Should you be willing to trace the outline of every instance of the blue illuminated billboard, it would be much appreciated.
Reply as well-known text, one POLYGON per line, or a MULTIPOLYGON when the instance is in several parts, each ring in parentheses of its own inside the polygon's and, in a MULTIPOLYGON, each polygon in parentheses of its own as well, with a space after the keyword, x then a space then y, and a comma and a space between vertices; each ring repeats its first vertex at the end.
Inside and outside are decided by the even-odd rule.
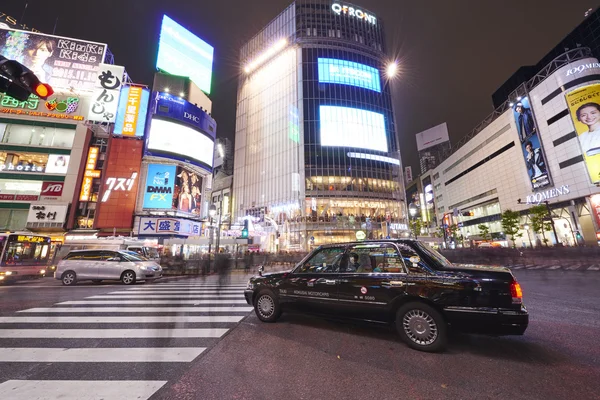
POLYGON ((176 173, 176 165, 153 164, 149 164, 144 195, 143 209, 171 209, 173 201, 176 173))
POLYGON ((318 74, 320 83, 329 83, 349 85, 369 89, 381 93, 380 73, 378 69, 371 67, 367 65, 349 61, 337 59, 323 58, 318 58, 318 74))
POLYGON ((335 106, 320 106, 320 140, 322 146, 328 146, 357 148, 366 149, 384 152, 388 151, 387 139, 384 116, 382 114, 360 109, 335 106))
POLYGON ((202 90, 206 93, 210 95, 214 48, 204 41, 164 14, 161 28, 157 61, 156 68, 164 71, 170 74, 188 77, 202 90))
POLYGON ((149 89, 143 87, 126 85, 121 88, 121 93, 119 101, 114 130, 112 133, 127 136, 143 137, 144 136, 150 93, 149 89))

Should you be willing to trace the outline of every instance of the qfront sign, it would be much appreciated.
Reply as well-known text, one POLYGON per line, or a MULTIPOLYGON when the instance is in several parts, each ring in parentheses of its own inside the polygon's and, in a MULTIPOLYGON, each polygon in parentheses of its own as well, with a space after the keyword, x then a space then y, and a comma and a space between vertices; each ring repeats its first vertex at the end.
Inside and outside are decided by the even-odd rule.
POLYGON ((375 16, 371 15, 364 11, 353 7, 337 3, 332 3, 332 11, 338 15, 342 15, 342 14, 350 16, 355 18, 362 19, 376 26, 377 21, 375 16))
POLYGON ((568 185, 564 185, 560 187, 548 190, 542 192, 538 192, 527 196, 527 204, 539 204, 549 199, 556 198, 560 196, 569 194, 570 190, 568 185))

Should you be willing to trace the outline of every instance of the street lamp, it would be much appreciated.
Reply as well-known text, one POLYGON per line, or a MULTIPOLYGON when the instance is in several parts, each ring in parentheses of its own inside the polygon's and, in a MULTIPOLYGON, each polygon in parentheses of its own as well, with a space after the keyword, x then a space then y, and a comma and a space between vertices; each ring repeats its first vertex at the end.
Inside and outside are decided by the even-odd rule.
POLYGON ((528 237, 531 249, 533 247, 532 244, 530 233, 530 228, 529 224, 524 224, 524 230, 528 231, 527 232, 528 237))
POLYGON ((209 227, 210 231, 209 236, 209 244, 208 251, 209 267, 210 265, 210 261, 212 248, 212 244, 214 235, 214 231, 213 220, 217 212, 216 207, 213 203, 209 208, 209 211, 208 211, 210 219, 209 220, 209 227))
POLYGON ((409 211, 410 215, 412 218, 413 227, 412 226, 411 233, 413 233, 415 235, 415 239, 417 239, 417 235, 416 232, 413 231, 414 228, 415 231, 417 227, 416 224, 416 219, 417 209, 415 204, 414 203, 410 203, 409 207, 409 211))
POLYGON ((398 65, 396 61, 394 60, 387 65, 386 70, 386 75, 388 79, 391 79, 395 77, 398 72, 398 65))

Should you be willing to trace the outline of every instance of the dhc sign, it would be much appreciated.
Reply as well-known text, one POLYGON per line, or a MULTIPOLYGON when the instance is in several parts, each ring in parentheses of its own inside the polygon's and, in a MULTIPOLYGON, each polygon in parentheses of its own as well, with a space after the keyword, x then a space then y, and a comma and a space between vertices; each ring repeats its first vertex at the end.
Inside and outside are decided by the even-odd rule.
POLYGON ((542 192, 540 192, 527 196, 527 204, 539 204, 544 201, 553 198, 560 197, 558 196, 569 194, 570 190, 568 185, 564 185, 560 187, 552 189, 542 192))
POLYGON ((353 17, 364 20, 371 23, 371 24, 376 25, 376 17, 365 12, 359 9, 358 9, 337 3, 332 3, 332 11, 338 15, 344 14, 353 17))

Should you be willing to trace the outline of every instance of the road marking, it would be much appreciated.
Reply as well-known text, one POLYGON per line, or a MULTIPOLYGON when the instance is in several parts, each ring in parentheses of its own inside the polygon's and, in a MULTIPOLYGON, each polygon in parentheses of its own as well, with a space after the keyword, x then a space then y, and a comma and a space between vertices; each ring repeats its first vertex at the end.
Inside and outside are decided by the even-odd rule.
POLYGON ((552 266, 548 268, 550 270, 554 270, 559 269, 562 267, 559 265, 555 265, 557 266, 552 266))
POLYGON ((191 323, 237 323, 245 316, 71 316, 35 316, 17 317, 0 317, 0 323, 10 323, 14 324, 21 323, 99 323, 191 323))
POLYGON ((117 291, 107 293, 109 294, 122 294, 127 295, 150 294, 196 294, 219 295, 227 295, 236 294, 243 295, 243 291, 239 290, 231 291, 220 291, 222 292, 215 291, 193 290, 155 290, 153 291, 149 290, 147 291, 117 291))
POLYGON ((114 400, 141 399, 147 399, 168 382, 166 381, 95 381, 86 380, 82 381, 66 380, 55 381, 47 380, 11 380, 0 384, 0 398, 16 400, 47 399, 76 400, 88 400, 109 399, 114 400))
POLYGON ((115 305, 113 304, 126 305, 145 305, 168 304, 246 304, 246 300, 201 300, 203 299, 195 300, 165 300, 161 299, 147 300, 131 300, 80 300, 60 302, 56 304, 63 305, 91 305, 108 304, 115 305))
POLYGON ((144 328, 140 329, 0 329, 0 338, 56 338, 60 339, 73 338, 118 338, 122 339, 137 338, 216 338, 220 337, 226 333, 229 329, 217 328, 185 329, 163 329, 144 328))
POLYGON ((596 271, 600 270, 600 266, 591 266, 587 269, 589 270, 593 270, 596 271))
POLYGON ((117 294, 95 295, 86 297, 86 299, 162 299, 166 298, 177 299, 225 299, 231 298, 238 299, 244 299, 244 295, 242 294, 211 295, 178 293, 166 294, 134 294, 132 293, 123 295, 117 294))
POLYGON ((235 306, 230 307, 60 307, 34 308, 18 311, 18 313, 157 313, 172 312, 177 313, 200 312, 235 312, 246 313, 252 311, 254 307, 246 306, 235 306))
MULTIPOLYGON (((183 347, 185 348, 163 347, 161 348, 78 348, 74 349, 64 348, 0 348, 0 362, 40 362, 44 363, 51 362, 171 362, 191 362, 207 348, 183 347)), ((11 399, 14 397, 9 396, 0 398, 11 399)))

